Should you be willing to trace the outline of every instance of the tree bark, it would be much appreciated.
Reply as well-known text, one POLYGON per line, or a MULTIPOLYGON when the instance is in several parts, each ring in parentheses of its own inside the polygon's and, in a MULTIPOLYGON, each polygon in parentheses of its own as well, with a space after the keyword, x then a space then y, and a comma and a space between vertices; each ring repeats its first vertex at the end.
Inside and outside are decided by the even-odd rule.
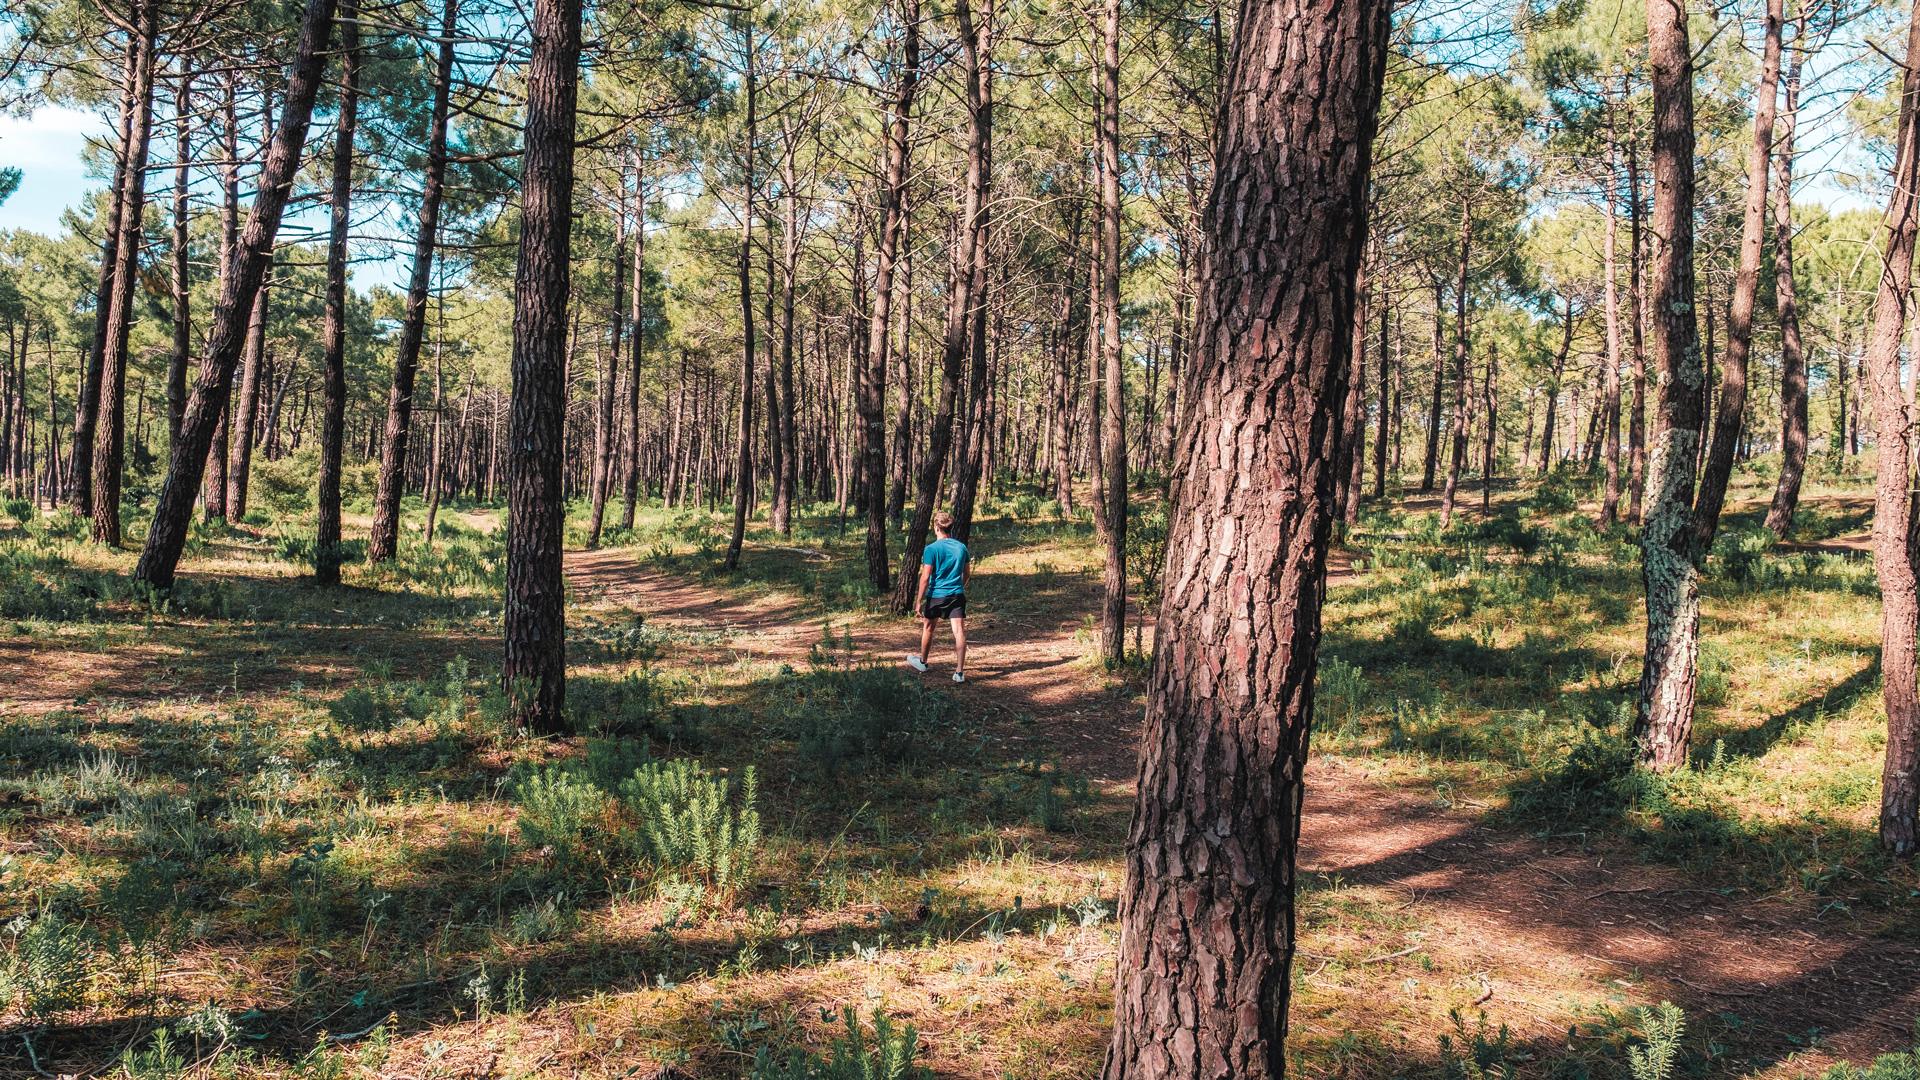
POLYGON ((1443 323, 1442 283, 1437 273, 1432 280, 1432 332, 1433 358, 1430 406, 1428 411, 1425 455, 1420 492, 1432 492, 1436 481, 1445 380, 1445 345, 1443 323))
POLYGON ((1721 387, 1711 442, 1701 473, 1695 511, 1696 545, 1703 551, 1711 548, 1743 433, 1755 309, 1766 228, 1768 187, 1779 75, 1784 0, 1767 0, 1761 72, 1756 89, 1755 122, 1747 159, 1748 183, 1743 209, 1741 242, 1729 307, 1726 344, 1721 365, 1721 387))
POLYGON ((233 372, 243 346, 249 314, 265 276, 282 215, 298 168, 321 76, 336 0, 308 0, 303 14, 299 43, 279 126, 270 145, 254 204, 225 275, 201 367, 182 427, 181 442, 172 449, 167 476, 156 501, 152 525, 135 572, 136 580, 151 588, 165 591, 172 585, 215 430, 231 392, 233 372))
POLYGON ((1242 9, 1220 121, 1190 381, 1197 396, 1181 427, 1158 631, 1120 907, 1114 1029, 1103 1080, 1274 1080, 1282 1075, 1294 933, 1294 871, 1340 431, 1353 324, 1354 280, 1364 244, 1367 177, 1386 52, 1389 6, 1381 0, 1316 5, 1299 0, 1250 0, 1242 9))
POLYGON ((569 299, 571 287, 571 216, 574 186, 574 142, 581 46, 581 0, 534 0, 532 19, 532 51, 528 69, 521 186, 522 222, 515 281, 511 400, 507 451, 508 521, 503 679, 513 720, 530 732, 555 735, 571 729, 565 711, 565 632, 562 552, 564 518, 563 470, 569 299))
POLYGON ((1566 301, 1566 314, 1563 320, 1563 334, 1562 343, 1555 356, 1547 389, 1546 405, 1541 438, 1541 453, 1537 470, 1543 477, 1553 468, 1557 421, 1557 405, 1566 362, 1571 348, 1574 323, 1573 301, 1570 296, 1566 301))
MULTIPOLYGON (((75 516, 91 518, 93 509, 92 464, 103 370, 109 349, 111 312, 117 291, 113 274, 122 262, 118 254, 123 240, 120 227, 136 113, 140 108, 138 82, 143 52, 138 35, 129 34, 125 50, 120 107, 114 147, 115 169, 104 220, 101 263, 96 284, 92 347, 86 355, 77 388, 71 449, 72 483, 67 493, 75 516)), ((49 408, 55 407, 50 397, 49 408)))
POLYGON ((1700 390, 1704 380, 1695 318, 1693 218, 1694 194, 1693 71, 1684 0, 1646 0, 1653 99, 1653 159, 1654 207, 1649 226, 1656 238, 1650 306, 1654 316, 1652 355, 1660 391, 1649 459, 1647 513, 1641 536, 1647 608, 1646 650, 1633 735, 1641 765, 1667 771, 1685 764, 1693 719, 1697 675, 1700 565, 1703 554, 1692 501, 1703 413, 1700 390))
POLYGON ((1101 517, 1105 553, 1100 627, 1102 656, 1110 668, 1124 660, 1128 471, 1124 398, 1125 383, 1120 335, 1121 219, 1119 128, 1120 102, 1120 0, 1105 0, 1102 34, 1100 117, 1097 142, 1100 159, 1101 256, 1100 353, 1103 376, 1100 441, 1105 513, 1101 517))
POLYGON ((623 487, 624 502, 620 527, 631 530, 634 526, 639 494, 641 462, 640 386, 644 360, 644 283, 646 215, 645 157, 635 153, 635 207, 632 242, 629 325, 629 345, 630 357, 627 387, 627 424, 623 487))
POLYGON ((376 488, 373 523, 369 534, 368 557, 373 563, 390 561, 396 557, 402 498, 406 480, 406 461, 419 356, 424 335, 426 306, 437 238, 448 154, 447 135, 459 0, 443 0, 428 136, 428 161, 423 183, 405 311, 392 376, 376 488))
POLYGON ((339 584, 341 561, 341 481, 347 398, 345 355, 347 309, 347 247, 353 179, 353 160, 358 111, 359 35, 357 0, 341 0, 341 97, 335 135, 329 205, 330 227, 326 261, 326 296, 322 338, 323 360, 323 407, 320 428, 320 453, 316 506, 315 578, 322 586, 339 584))
POLYGON ((125 164, 122 195, 113 200, 119 217, 113 228, 118 234, 104 358, 97 395, 96 440, 92 455, 91 536, 95 542, 117 547, 121 541, 120 492, 125 453, 125 395, 129 335, 135 318, 134 309, 145 202, 145 180, 152 124, 158 14, 156 0, 141 0, 136 9, 134 109, 123 150, 125 164))
POLYGON ((1775 239, 1774 270, 1777 313, 1782 337, 1781 430, 1782 459, 1778 480, 1765 523, 1775 537, 1785 537, 1792 526, 1807 458, 1809 431, 1807 370, 1795 289, 1793 253, 1792 185, 1794 150, 1806 17, 1803 9, 1797 25, 1796 48, 1785 77, 1784 108, 1778 119, 1780 131, 1776 156, 1777 176, 1772 198, 1775 239))
POLYGON ((752 238, 756 190, 755 163, 757 132, 756 39, 750 15, 745 24, 746 48, 744 82, 746 105, 745 148, 743 158, 745 181, 737 273, 743 333, 741 354, 733 520, 724 566, 729 572, 738 568, 753 483, 753 413, 755 358, 755 337, 751 285, 752 238))
POLYGON ((955 13, 960 32, 965 73, 965 91, 970 119, 970 156, 978 156, 981 188, 976 238, 973 243, 971 310, 969 314, 969 381, 967 419, 961 442, 952 510, 954 518, 953 536, 965 543, 969 539, 987 443, 990 437, 988 343, 990 202, 992 173, 992 64, 994 0, 981 0, 977 22, 969 0, 955 0, 955 13))
POLYGON ((1449 464, 1442 495, 1442 528, 1452 526, 1459 478, 1467 457, 1468 435, 1468 416, 1471 386, 1468 371, 1470 345, 1468 316, 1471 257, 1473 234, 1470 203, 1462 198, 1458 245, 1459 255, 1455 295, 1455 327, 1452 377, 1457 392, 1451 424, 1449 464))
POLYGON ((1893 184, 1885 212, 1881 270, 1864 360, 1871 388, 1878 447, 1872 532, 1876 569, 1882 596, 1882 680, 1888 732, 1878 835, 1884 848, 1903 857, 1913 855, 1920 841, 1920 702, 1916 702, 1916 631, 1920 629, 1920 598, 1916 594, 1914 513, 1910 478, 1912 421, 1901 376, 1901 339, 1911 301, 1916 228, 1920 218, 1916 189, 1920 180, 1920 13, 1916 6, 1910 18, 1898 116, 1893 184))
POLYGON ((174 107, 175 124, 174 185, 172 196, 172 352, 169 358, 166 388, 168 416, 169 448, 177 443, 187 395, 187 371, 191 349, 191 287, 189 215, 193 79, 189 60, 183 56, 178 62, 174 107))
POLYGON ((1599 523, 1605 528, 1618 522, 1621 490, 1621 345, 1617 253, 1617 203, 1618 145, 1611 104, 1608 108, 1607 170, 1602 195, 1604 212, 1603 259, 1605 316, 1607 320, 1602 399, 1604 440, 1603 456, 1605 477, 1599 523))

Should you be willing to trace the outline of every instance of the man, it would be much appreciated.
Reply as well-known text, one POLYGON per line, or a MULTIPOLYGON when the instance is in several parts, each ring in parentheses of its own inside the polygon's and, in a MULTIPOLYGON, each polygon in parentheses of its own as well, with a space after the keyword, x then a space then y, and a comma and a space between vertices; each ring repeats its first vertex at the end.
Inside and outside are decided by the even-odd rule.
POLYGON ((932 521, 938 539, 924 549, 915 606, 922 612, 921 650, 905 658, 908 666, 921 673, 928 671, 926 658, 932 646, 936 621, 944 617, 950 621, 957 663, 951 679, 957 684, 965 681, 966 640, 965 631, 966 599, 964 589, 970 573, 968 548, 949 536, 954 521, 951 513, 941 512, 932 521))

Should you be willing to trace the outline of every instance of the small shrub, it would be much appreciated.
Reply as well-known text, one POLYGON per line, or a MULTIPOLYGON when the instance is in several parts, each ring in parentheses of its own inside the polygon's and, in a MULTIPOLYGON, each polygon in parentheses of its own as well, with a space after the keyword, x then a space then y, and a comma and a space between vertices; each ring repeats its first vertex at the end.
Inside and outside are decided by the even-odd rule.
POLYGON ((682 760, 643 765, 619 787, 622 801, 638 820, 637 854, 661 870, 695 877, 719 895, 750 885, 761 840, 761 820, 756 808, 757 780, 754 769, 748 766, 737 792, 731 780, 709 773, 698 761, 682 760))
POLYGON ((0 1003, 8 1003, 35 1024, 42 1024, 81 1003, 95 950, 95 937, 85 926, 71 922, 55 910, 43 909, 36 917, 17 916, 4 927, 9 939, 7 950, 0 954, 0 1003))
POLYGON ((1684 1028, 1684 1010, 1669 1002, 1664 1002, 1656 1007, 1644 1007, 1638 1010, 1645 1040, 1642 1044, 1628 1048, 1628 1067, 1633 1080, 1669 1080, 1674 1074, 1684 1028))
POLYGON ((573 866, 589 861, 596 849, 595 836, 603 827, 610 804, 607 794, 572 768, 558 764, 536 770, 514 785, 514 796, 519 805, 518 829, 529 848, 548 851, 561 866, 573 866))
POLYGON ((933 1075, 915 1062, 919 1054, 918 1032, 912 1024, 897 1025, 878 1008, 872 1014, 871 1034, 850 1005, 842 1012, 847 1031, 834 1037, 825 1057, 798 1050, 782 1054, 763 1046, 756 1053, 748 1080, 922 1080, 933 1075))

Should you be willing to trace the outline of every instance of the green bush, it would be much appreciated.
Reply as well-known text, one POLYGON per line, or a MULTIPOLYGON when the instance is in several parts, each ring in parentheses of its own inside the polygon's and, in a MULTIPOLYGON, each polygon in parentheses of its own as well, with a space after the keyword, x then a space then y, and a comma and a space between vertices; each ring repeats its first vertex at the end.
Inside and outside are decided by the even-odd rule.
POLYGON ((698 761, 682 760, 644 764, 620 785, 620 799, 639 822, 634 842, 639 856, 661 870, 698 879, 717 895, 750 886, 761 841, 761 820, 756 808, 757 780, 753 767, 747 767, 737 792, 731 780, 709 773, 698 761))
POLYGON ((607 794, 568 765, 550 765, 533 771, 514 784, 513 795, 519 806, 518 826, 523 839, 530 848, 549 852, 557 864, 570 868, 595 860, 598 850, 597 837, 604 829, 610 804, 607 794))
POLYGON ((928 689, 894 669, 869 666, 843 669, 817 668, 808 679, 793 680, 773 710, 777 725, 795 742, 801 755, 832 776, 850 762, 916 763, 932 759, 964 733, 955 701, 945 695, 928 689))
POLYGON ((898 1026, 878 1008, 872 1014, 871 1036, 855 1011, 850 1005, 842 1012, 847 1031, 834 1037, 825 1057, 797 1049, 783 1054, 762 1046, 756 1053, 748 1080, 922 1080, 933 1075, 915 1062, 919 1053, 918 1033, 912 1023, 898 1026))
POLYGON ((72 923, 56 911, 44 910, 35 917, 19 916, 6 924, 7 946, 0 954, 0 1004, 11 1006, 35 1023, 44 1023, 81 1003, 95 949, 94 935, 84 925, 72 923))

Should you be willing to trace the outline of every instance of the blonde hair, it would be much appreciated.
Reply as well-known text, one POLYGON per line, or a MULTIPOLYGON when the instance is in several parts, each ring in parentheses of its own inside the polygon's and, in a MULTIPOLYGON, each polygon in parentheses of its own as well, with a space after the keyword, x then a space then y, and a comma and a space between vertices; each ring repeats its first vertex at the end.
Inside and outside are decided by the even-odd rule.
POLYGON ((954 523, 953 515, 949 512, 941 511, 934 516, 933 523, 936 528, 943 532, 951 531, 954 523))

